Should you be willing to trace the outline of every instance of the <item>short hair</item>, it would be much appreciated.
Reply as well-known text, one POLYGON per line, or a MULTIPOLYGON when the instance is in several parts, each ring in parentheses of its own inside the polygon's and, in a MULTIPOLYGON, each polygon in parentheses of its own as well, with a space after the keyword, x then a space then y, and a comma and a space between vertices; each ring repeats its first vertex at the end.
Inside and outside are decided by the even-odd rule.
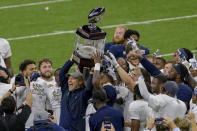
POLYGON ((26 69, 28 65, 32 64, 36 64, 35 61, 28 59, 25 60, 21 63, 19 67, 19 71, 23 71, 22 72, 26 69))
POLYGON ((121 28, 125 30, 126 32, 127 28, 128 27, 121 25, 123 26, 118 26, 114 29, 116 30, 117 28, 121 28))
POLYGON ((130 38, 132 34, 133 35, 136 35, 138 38, 139 40, 140 36, 140 35, 138 31, 129 29, 127 30, 126 31, 124 35, 124 38, 125 40, 130 38))
POLYGON ((96 90, 94 91, 92 96, 93 100, 96 100, 98 102, 103 103, 107 102, 107 95, 104 89, 99 89, 101 90, 96 90))
POLYGON ((161 124, 157 124, 156 127, 156 131, 170 131, 170 130, 169 126, 161 124))
POLYGON ((38 67, 40 71, 40 68, 42 64, 42 63, 46 62, 44 63, 50 63, 52 66, 52 61, 47 58, 44 58, 40 60, 39 63, 38 67))
POLYGON ((167 80, 167 77, 163 74, 161 73, 158 75, 154 77, 157 78, 160 84, 164 84, 167 80))
POLYGON ((190 127, 190 123, 189 120, 183 118, 179 118, 179 117, 175 119, 174 118, 174 122, 176 126, 180 128, 181 131, 189 131, 190 127))
POLYGON ((9 96, 3 99, 1 104, 1 108, 3 111, 4 112, 8 114, 13 114, 16 107, 16 103, 14 97, 13 96, 9 96))
POLYGON ((166 60, 162 57, 156 57, 156 61, 157 59, 162 61, 165 66, 166 60))

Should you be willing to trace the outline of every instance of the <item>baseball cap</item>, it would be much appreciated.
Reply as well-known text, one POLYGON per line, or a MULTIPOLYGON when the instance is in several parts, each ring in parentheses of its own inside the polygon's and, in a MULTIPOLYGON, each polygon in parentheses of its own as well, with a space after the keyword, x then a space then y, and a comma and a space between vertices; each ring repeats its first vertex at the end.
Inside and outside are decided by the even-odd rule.
POLYGON ((176 93, 177 93, 179 89, 176 83, 177 82, 172 81, 168 81, 164 83, 164 87, 166 91, 172 95, 176 95, 176 93))
POLYGON ((190 101, 192 97, 192 90, 188 85, 184 84, 179 84, 178 88, 179 86, 179 89, 176 95, 178 97, 176 98, 185 102, 190 102, 190 101))
POLYGON ((83 80, 83 76, 82 73, 74 71, 74 72, 67 74, 67 77, 72 76, 74 78, 80 79, 83 80))

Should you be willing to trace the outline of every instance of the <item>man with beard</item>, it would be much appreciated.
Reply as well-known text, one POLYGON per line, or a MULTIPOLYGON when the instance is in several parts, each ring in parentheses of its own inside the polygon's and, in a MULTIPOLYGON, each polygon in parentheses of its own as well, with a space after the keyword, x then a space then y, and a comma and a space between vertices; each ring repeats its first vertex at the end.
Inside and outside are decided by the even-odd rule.
POLYGON ((104 51, 107 52, 112 45, 119 44, 123 44, 124 42, 124 34, 127 29, 125 26, 119 26, 117 27, 116 27, 113 38, 113 42, 109 42, 105 44, 104 51))
POLYGON ((51 113, 52 115, 52 106, 50 102, 51 102, 50 98, 51 98, 50 96, 54 94, 48 94, 52 88, 52 87, 56 85, 55 79, 52 75, 52 63, 49 59, 45 58, 39 61, 39 66, 38 66, 41 77, 39 77, 36 81, 32 81, 30 84, 30 87, 32 91, 33 102, 32 107, 32 112, 26 124, 26 128, 28 128, 33 125, 34 113, 35 112, 39 110, 40 111, 45 111, 45 110, 51 113))
POLYGON ((126 50, 130 45, 131 47, 130 43, 128 46, 129 39, 130 40, 132 37, 136 43, 137 47, 139 48, 142 53, 142 54, 146 55, 150 53, 149 52, 148 48, 142 46, 138 43, 140 36, 138 32, 134 30, 128 29, 124 34, 124 43, 122 44, 113 45, 109 48, 109 52, 110 52, 116 57, 114 58, 118 58, 121 57, 126 58, 126 50))

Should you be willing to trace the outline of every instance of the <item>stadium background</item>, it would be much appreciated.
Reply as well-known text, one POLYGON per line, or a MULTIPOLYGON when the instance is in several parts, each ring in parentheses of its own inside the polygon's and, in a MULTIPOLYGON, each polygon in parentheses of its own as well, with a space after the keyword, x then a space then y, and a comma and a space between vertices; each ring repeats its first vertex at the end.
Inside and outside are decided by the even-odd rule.
MULTIPOLYGON (((45 57, 50 58, 53 62, 53 68, 61 67, 70 56, 75 46, 75 35, 73 32, 79 27, 87 23, 87 16, 92 9, 100 6, 104 6, 106 10, 103 20, 97 25, 102 27, 104 26, 103 30, 107 32, 106 42, 112 41, 115 26, 110 26, 113 25, 125 24, 128 28, 137 30, 140 32, 141 36, 139 43, 149 48, 152 54, 156 49, 160 49, 160 54, 164 54, 173 53, 178 48, 184 47, 195 51, 197 47, 197 40, 196 36, 197 32, 197 14, 196 10, 197 4, 197 0, 134 0, 59 0, 0 0, 0 37, 8 39, 11 45, 13 55, 12 56, 12 63, 15 73, 17 73, 19 63, 26 59, 33 59, 38 63, 38 59, 45 57)), ((172 58, 172 56, 167 56, 166 59, 172 58)))

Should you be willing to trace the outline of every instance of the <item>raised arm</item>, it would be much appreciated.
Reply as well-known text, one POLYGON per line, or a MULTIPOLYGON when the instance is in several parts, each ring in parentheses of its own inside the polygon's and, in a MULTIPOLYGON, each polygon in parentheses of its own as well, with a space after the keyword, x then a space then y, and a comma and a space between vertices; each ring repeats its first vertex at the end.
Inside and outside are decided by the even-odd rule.
POLYGON ((93 76, 94 75, 90 74, 87 81, 86 87, 83 92, 83 96, 87 101, 91 98, 92 94, 93 87, 92 80, 93 76))
POLYGON ((72 66, 74 63, 72 61, 72 56, 64 65, 61 69, 59 75, 60 83, 62 94, 65 92, 67 86, 66 86, 68 79, 66 76, 66 74, 67 74, 69 70, 72 66))
POLYGON ((133 93, 134 88, 136 84, 133 80, 127 73, 124 69, 121 68, 115 58, 112 53, 109 53, 113 63, 113 65, 117 71, 122 81, 126 83, 128 85, 129 91, 130 89, 133 93))
POLYGON ((25 82, 26 86, 26 90, 25 88, 26 94, 26 103, 31 109, 32 105, 32 95, 30 87, 28 78, 26 78, 24 77, 25 82))
POLYGON ((97 52, 94 54, 94 61, 95 65, 94 70, 92 82, 95 88, 99 89, 100 79, 100 74, 101 60, 101 55, 99 51, 95 51, 97 52))
POLYGON ((138 58, 140 62, 143 66, 151 75, 152 76, 154 77, 159 75, 160 73, 161 75, 161 71, 153 64, 148 60, 147 59, 145 56, 144 57, 140 50, 139 50, 136 52, 131 53, 131 55, 138 58))
POLYGON ((155 110, 157 110, 157 109, 162 107, 166 104, 165 100, 161 95, 157 95, 155 96, 149 93, 146 85, 143 78, 142 78, 138 80, 139 82, 139 89, 142 96, 149 104, 149 106, 155 110))

